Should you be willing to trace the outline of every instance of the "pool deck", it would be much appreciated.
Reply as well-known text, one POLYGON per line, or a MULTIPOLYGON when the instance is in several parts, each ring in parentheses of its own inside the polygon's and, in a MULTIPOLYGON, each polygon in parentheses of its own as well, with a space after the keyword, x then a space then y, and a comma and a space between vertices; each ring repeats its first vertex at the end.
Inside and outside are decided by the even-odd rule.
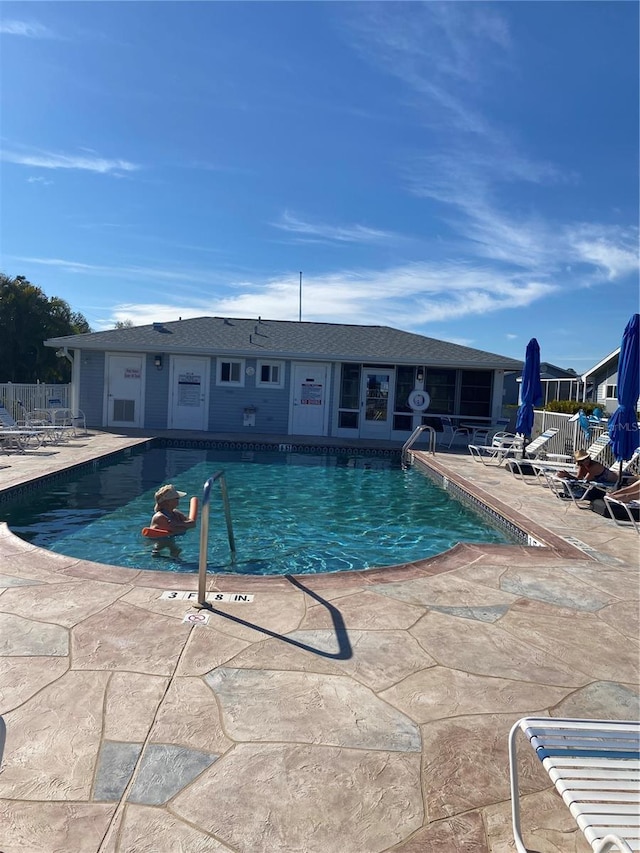
MULTIPOLYGON (((253 601, 214 601, 207 625, 183 622, 184 615, 197 613, 185 599, 161 599, 163 590, 196 591, 196 577, 103 566, 50 553, 21 541, 0 524, 0 709, 8 734, 0 775, 0 853, 457 853, 508 853, 512 851, 506 735, 515 720, 528 714, 611 719, 639 719, 639 538, 633 530, 561 501, 540 485, 526 485, 501 468, 482 466, 465 453, 439 453, 417 459, 526 528, 546 547, 460 545, 439 557, 391 569, 293 578, 209 576, 209 591, 253 596, 253 601)), ((524 839, 539 853, 587 853, 590 849, 534 759, 522 751, 524 839)), ((22 454, 0 455, 0 491, 142 442, 150 436, 91 431, 89 436, 22 454)))

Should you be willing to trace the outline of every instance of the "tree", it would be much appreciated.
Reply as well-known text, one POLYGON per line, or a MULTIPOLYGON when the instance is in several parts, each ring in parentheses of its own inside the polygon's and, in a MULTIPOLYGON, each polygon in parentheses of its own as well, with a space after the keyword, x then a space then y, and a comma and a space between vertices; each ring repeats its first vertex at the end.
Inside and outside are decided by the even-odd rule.
POLYGON ((72 311, 68 303, 57 297, 48 298, 40 288, 30 282, 23 276, 11 277, 0 273, 0 382, 32 383, 38 381, 49 383, 70 381, 71 366, 67 359, 56 358, 55 350, 43 346, 43 341, 49 338, 91 332, 91 328, 83 315, 72 311))
POLYGON ((120 321, 116 321, 114 328, 117 329, 132 328, 134 325, 133 321, 129 319, 127 319, 120 321))

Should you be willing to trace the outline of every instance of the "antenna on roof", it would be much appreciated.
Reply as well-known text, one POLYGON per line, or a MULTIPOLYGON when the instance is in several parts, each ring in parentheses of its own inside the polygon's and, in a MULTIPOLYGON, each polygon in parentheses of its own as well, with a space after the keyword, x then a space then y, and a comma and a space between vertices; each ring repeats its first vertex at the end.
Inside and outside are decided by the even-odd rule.
POLYGON ((299 276, 299 323, 302 319, 302 271, 300 271, 299 276))

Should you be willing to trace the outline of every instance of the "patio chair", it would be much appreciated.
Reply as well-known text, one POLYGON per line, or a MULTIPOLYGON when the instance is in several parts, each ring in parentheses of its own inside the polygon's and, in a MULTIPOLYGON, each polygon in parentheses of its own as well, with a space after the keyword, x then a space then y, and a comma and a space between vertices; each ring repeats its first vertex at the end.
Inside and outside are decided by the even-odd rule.
MULTIPOLYGON (((538 479, 542 478, 553 493, 558 497, 565 500, 570 499, 580 508, 589 508, 580 505, 581 501, 594 501, 593 492, 589 495, 590 489, 598 489, 605 494, 596 497, 605 497, 606 491, 614 491, 619 488, 619 480, 613 481, 590 480, 590 481, 561 478, 557 476, 557 468, 548 468, 546 462, 539 463, 534 460, 530 463, 538 479)), ((638 448, 629 460, 621 464, 616 462, 608 470, 617 476, 621 475, 622 484, 628 483, 629 479, 635 477, 640 461, 640 448, 638 448)))
POLYGON ((475 446, 486 445, 493 440, 493 436, 498 432, 503 432, 509 424, 510 420, 509 418, 500 418, 493 424, 486 426, 479 426, 472 428, 472 442, 475 446))
POLYGON ((18 401, 23 410, 24 416, 21 422, 16 421, 4 407, 0 407, 0 420, 3 424, 10 425, 10 428, 30 430, 38 432, 41 438, 40 443, 42 443, 46 440, 52 443, 57 443, 65 438, 69 433, 71 429, 69 426, 62 424, 56 424, 52 423, 46 410, 40 410, 36 409, 32 412, 28 412, 20 401, 18 401))
POLYGON ((15 448, 18 452, 24 453, 27 445, 33 441, 38 447, 42 444, 45 438, 46 432, 32 427, 28 427, 20 424, 13 418, 4 406, 0 406, 0 439, 4 451, 9 447, 15 448))
MULTIPOLYGON (((593 461, 598 460, 604 453, 610 445, 610 438, 607 433, 603 433, 588 446, 586 451, 593 461)), ((549 453, 544 463, 549 467, 554 467, 559 468, 566 467, 566 463, 573 463, 573 456, 566 454, 549 453)))
POLYGON ((546 717, 531 717, 518 720, 511 729, 508 740, 513 834, 517 853, 527 853, 521 830, 519 799, 516 735, 524 733, 594 853, 604 853, 615 850, 631 853, 640 849, 640 803, 638 787, 640 772, 640 722, 632 721, 575 719, 546 717))
POLYGON ((537 480, 539 475, 531 464, 531 460, 537 460, 544 452, 543 447, 559 432, 559 428, 549 428, 542 433, 525 446, 522 459, 510 459, 505 466, 515 477, 527 482, 526 476, 531 475, 537 480))
POLYGON ((523 440, 514 434, 503 432, 498 432, 494 436, 490 445, 481 445, 469 444, 468 449, 473 459, 487 465, 494 464, 498 466, 502 465, 507 459, 512 458, 518 453, 522 453, 523 440))
POLYGON ((618 525, 627 527, 629 523, 640 536, 640 501, 634 500, 625 503, 609 496, 605 494, 603 500, 609 515, 614 521, 618 525))
POLYGON ((446 441, 447 433, 449 438, 447 449, 450 449, 457 435, 460 435, 469 438, 472 431, 470 427, 457 425, 455 427, 450 416, 439 415, 443 428, 443 442, 446 441))

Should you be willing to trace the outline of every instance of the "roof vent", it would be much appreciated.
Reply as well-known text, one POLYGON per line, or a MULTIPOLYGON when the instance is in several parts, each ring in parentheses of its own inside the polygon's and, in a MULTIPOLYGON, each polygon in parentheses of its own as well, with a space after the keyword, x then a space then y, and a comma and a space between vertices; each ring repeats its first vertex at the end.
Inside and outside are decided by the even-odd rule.
POLYGON ((161 322, 153 322, 153 329, 156 330, 160 331, 164 329, 164 324, 161 322))

